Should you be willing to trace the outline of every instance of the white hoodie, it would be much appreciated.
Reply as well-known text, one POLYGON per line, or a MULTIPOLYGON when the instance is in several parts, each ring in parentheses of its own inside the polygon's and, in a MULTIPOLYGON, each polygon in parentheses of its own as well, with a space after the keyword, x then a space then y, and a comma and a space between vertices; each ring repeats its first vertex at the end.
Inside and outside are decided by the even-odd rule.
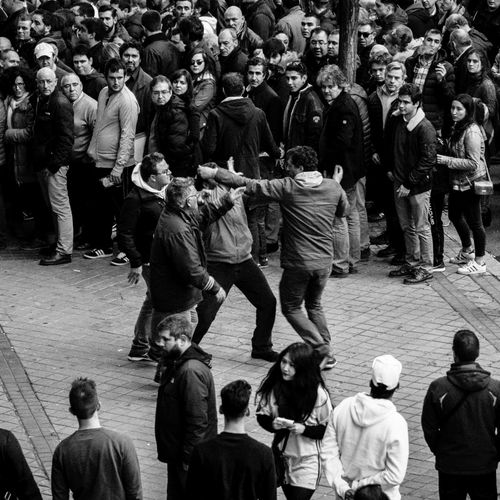
POLYGON ((149 192, 153 193, 160 198, 165 199, 165 192, 167 186, 164 186, 160 191, 152 187, 144 181, 140 173, 141 162, 134 167, 131 177, 132 182, 138 187, 143 189, 149 192))
POLYGON ((346 490, 355 489, 368 484, 379 484, 390 500, 401 500, 399 486, 403 481, 406 471, 409 451, 407 423, 390 400, 384 399, 375 399, 364 393, 359 393, 355 396, 345 399, 334 409, 323 440, 322 453, 322 461, 328 483, 333 487, 337 498, 344 498, 346 490))

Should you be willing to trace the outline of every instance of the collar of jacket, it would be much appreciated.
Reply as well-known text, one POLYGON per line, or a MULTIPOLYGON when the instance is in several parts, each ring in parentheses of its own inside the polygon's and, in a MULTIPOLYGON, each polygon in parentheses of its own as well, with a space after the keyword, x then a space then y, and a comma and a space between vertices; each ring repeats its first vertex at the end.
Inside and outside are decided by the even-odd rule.
POLYGON ((425 119, 425 114, 421 107, 419 107, 416 113, 406 124, 406 128, 407 128, 409 132, 412 132, 423 119, 425 119))
POLYGON ((147 37, 146 38, 144 42, 144 47, 148 46, 150 44, 156 41, 169 41, 165 34, 163 32, 159 32, 154 34, 147 37))

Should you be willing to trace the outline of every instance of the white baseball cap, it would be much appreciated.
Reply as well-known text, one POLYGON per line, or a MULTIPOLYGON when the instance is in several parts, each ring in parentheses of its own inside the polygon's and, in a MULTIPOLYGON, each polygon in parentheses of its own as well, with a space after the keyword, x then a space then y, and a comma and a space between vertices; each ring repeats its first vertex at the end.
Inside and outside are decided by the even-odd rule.
POLYGON ((395 389, 399 383, 399 378, 402 371, 402 364, 395 358, 391 355, 384 355, 374 358, 372 365, 372 381, 374 385, 384 384, 387 388, 389 390, 395 389))
POLYGON ((50 57, 55 55, 55 47, 50 44, 43 42, 42 42, 35 46, 34 53, 36 59, 37 59, 44 56, 46 57, 50 57))

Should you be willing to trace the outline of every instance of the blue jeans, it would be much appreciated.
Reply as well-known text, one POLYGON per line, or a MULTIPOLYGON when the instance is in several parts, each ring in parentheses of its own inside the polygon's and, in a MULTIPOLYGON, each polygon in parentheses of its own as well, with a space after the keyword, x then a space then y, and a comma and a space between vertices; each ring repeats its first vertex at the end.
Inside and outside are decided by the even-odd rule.
POLYGON ((341 218, 337 217, 334 218, 333 233, 334 237, 333 244, 333 269, 338 272, 348 273, 350 266, 354 266, 360 261, 360 221, 357 203, 357 189, 355 185, 346 191, 349 204, 349 209, 345 217, 341 218))
POLYGON ((331 273, 331 267, 315 270, 296 270, 284 269, 279 287, 281 308, 284 316, 303 340, 317 350, 320 355, 325 356, 331 354, 330 342, 331 337, 321 303, 322 294, 331 273), (301 310, 304 302, 307 315, 301 310))

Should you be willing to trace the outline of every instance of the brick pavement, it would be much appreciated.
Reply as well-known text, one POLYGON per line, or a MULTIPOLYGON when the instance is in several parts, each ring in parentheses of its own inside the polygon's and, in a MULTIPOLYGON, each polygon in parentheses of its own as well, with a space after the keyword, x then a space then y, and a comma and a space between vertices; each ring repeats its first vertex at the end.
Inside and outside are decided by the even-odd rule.
MULTIPOLYGON (((153 425, 157 386, 151 380, 154 368, 145 364, 133 364, 126 360, 134 322, 144 293, 143 284, 131 288, 126 283, 126 269, 109 266, 109 260, 89 261, 76 257, 70 266, 47 268, 38 266, 33 254, 14 251, 0 252, 0 324, 6 334, 0 333, 0 375, 4 384, 0 394, 1 425, 16 432, 46 498, 50 498, 46 473, 50 468, 50 452, 57 441, 75 430, 77 421, 69 414, 67 396, 71 380, 79 375, 93 377, 98 385, 102 405, 101 420, 104 426, 129 434, 134 440, 139 455, 146 499, 157 500, 165 497, 165 467, 156 461, 153 425)), ((396 392, 395 403, 409 423, 411 448, 409 469, 403 488, 404 499, 436 498, 436 474, 431 456, 423 440, 419 422, 422 400, 429 382, 444 373, 451 360, 450 344, 453 333, 460 328, 469 326, 480 334, 482 346, 480 362, 500 377, 500 356, 496 347, 500 323, 500 264, 489 258, 489 276, 477 278, 459 276, 452 265, 430 285, 403 286, 400 280, 388 279, 386 264, 376 260, 360 265, 360 273, 343 280, 330 279, 325 295, 325 307, 339 361, 337 367, 326 375, 333 402, 367 388, 372 357, 384 353, 393 353, 404 365, 400 391, 396 392)), ((213 370, 217 388, 236 378, 246 378, 255 390, 269 367, 267 363, 250 359, 250 338, 254 323, 254 313, 240 293, 233 290, 202 346, 214 356, 213 370)), ((282 316, 278 313, 274 334, 275 348, 280 349, 298 339, 282 316)), ((276 255, 265 272, 276 294, 280 273, 276 255)), ((251 434, 268 443, 269 437, 250 417, 247 428, 251 434)), ((447 237, 446 245, 450 257, 457 249, 457 242, 447 237)), ((314 498, 332 498, 326 487, 321 486, 314 498)))

